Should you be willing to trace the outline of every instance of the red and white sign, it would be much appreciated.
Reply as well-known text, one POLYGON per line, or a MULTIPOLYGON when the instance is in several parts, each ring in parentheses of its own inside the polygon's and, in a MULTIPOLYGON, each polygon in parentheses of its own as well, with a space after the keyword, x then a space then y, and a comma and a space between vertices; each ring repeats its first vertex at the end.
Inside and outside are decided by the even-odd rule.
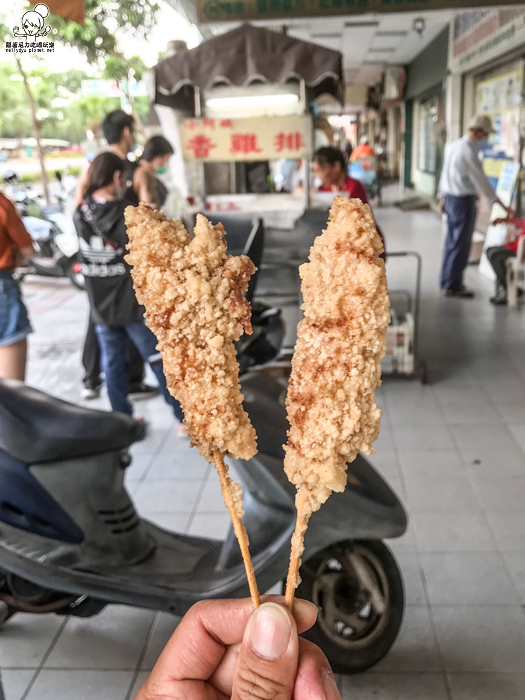
POLYGON ((230 119, 185 119, 181 126, 181 140, 184 159, 188 161, 216 162, 239 161, 255 161, 309 157, 312 152, 312 125, 311 118, 305 115, 282 116, 230 119))

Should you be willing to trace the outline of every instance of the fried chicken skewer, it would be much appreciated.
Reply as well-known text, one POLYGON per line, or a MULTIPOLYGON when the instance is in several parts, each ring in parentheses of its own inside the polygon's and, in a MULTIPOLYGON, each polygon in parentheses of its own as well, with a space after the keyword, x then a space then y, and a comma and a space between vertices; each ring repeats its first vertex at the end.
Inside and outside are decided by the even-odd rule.
POLYGON ((380 359, 384 356, 386 328, 389 320, 389 302, 384 263, 380 256, 384 249, 369 207, 359 200, 335 197, 327 228, 314 242, 308 262, 300 267, 302 285, 304 318, 299 325, 286 404, 290 426, 284 463, 287 476, 296 487, 297 522, 293 537, 285 600, 287 607, 292 608, 304 546, 304 538, 310 516, 321 507, 333 491, 344 492, 347 479, 347 464, 355 459, 359 452, 369 455, 373 453, 372 442, 378 438, 381 412, 375 403, 375 389, 381 382, 380 359))
POLYGON ((249 551, 248 537, 241 519, 244 513, 241 486, 230 479, 223 457, 228 456, 249 460, 257 451, 255 431, 243 407, 238 375, 239 369, 233 344, 243 332, 252 333, 250 304, 242 295, 255 268, 248 256, 227 256, 224 230, 221 224, 214 226, 204 217, 199 214, 192 239, 180 221, 166 219, 163 213, 141 203, 138 208, 128 207, 125 212, 130 251, 126 259, 132 267, 133 282, 139 303, 144 304, 146 323, 157 338, 169 392, 181 403, 188 432, 193 444, 209 462, 214 462, 220 478, 222 495, 230 513, 245 565, 253 606, 259 606, 259 595, 249 551))

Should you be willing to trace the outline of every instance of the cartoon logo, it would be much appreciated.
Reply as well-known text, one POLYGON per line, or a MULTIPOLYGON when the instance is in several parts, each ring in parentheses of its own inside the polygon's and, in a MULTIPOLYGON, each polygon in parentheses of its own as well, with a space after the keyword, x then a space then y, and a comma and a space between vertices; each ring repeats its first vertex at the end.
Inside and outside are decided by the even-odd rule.
POLYGON ((13 29, 14 37, 25 38, 27 42, 36 42, 38 37, 46 37, 52 27, 45 25, 45 19, 49 14, 49 9, 47 5, 43 4, 37 4, 32 11, 26 12, 22 18, 22 33, 17 25, 13 29))

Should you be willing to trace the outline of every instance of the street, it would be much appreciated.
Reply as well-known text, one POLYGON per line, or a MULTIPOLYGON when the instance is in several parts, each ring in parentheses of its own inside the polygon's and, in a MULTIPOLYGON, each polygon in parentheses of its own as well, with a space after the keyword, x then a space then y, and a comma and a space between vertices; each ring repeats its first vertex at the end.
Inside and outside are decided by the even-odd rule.
MULTIPOLYGON (((444 299, 437 285, 441 245, 441 221, 431 211, 404 213, 392 206, 374 210, 386 237, 388 250, 417 250, 424 255, 421 352, 429 367, 431 384, 423 387, 415 380, 393 380, 386 376, 377 397, 383 412, 381 435, 370 461, 402 499, 409 514, 409 530, 402 539, 388 541, 404 576, 407 606, 401 634, 386 658, 368 673, 338 678, 344 699, 373 700, 483 700, 495 697, 516 700, 525 697, 525 619, 521 605, 525 602, 525 545, 522 508, 525 487, 525 377, 523 313, 493 307, 487 302, 493 286, 473 268, 468 269, 468 284, 478 292, 475 300, 444 299)), ((111 605, 92 619, 62 618, 55 615, 16 614, 1 630, 0 663, 7 700, 86 700, 97 696, 109 700, 129 700, 144 680, 178 621, 169 614, 111 605)), ((187 442, 176 437, 172 415, 160 397, 137 404, 137 412, 151 423, 149 438, 133 447, 133 462, 125 478, 139 514, 167 528, 190 535, 224 538, 231 522, 223 504, 217 474, 187 442)), ((36 332, 30 338, 28 383, 78 404, 82 385, 81 349, 88 315, 87 298, 65 281, 28 277, 22 286, 36 332)), ((390 289, 407 288, 410 278, 397 258, 387 264, 390 289)), ((109 409, 106 395, 88 405, 109 409)))

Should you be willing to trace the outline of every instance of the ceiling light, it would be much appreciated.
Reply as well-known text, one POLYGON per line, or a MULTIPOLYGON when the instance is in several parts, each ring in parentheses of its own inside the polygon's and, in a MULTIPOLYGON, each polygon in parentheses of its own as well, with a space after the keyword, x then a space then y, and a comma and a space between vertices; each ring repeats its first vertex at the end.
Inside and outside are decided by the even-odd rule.
POLYGON ((412 28, 421 38, 426 28, 426 19, 421 17, 417 18, 415 18, 412 23, 412 28))
POLYGON ((211 107, 220 108, 249 107, 254 106, 260 106, 284 104, 290 104, 299 102, 299 95, 288 93, 286 94, 254 95, 223 97, 211 97, 206 100, 206 104, 211 107))
POLYGON ((395 36, 404 36, 409 33, 407 32, 409 31, 401 30, 387 30, 383 31, 377 31, 375 35, 378 37, 395 36))
POLYGON ((347 21, 343 23, 345 28, 356 28, 377 27, 380 23, 377 21, 365 21, 361 22, 357 21, 347 21))

